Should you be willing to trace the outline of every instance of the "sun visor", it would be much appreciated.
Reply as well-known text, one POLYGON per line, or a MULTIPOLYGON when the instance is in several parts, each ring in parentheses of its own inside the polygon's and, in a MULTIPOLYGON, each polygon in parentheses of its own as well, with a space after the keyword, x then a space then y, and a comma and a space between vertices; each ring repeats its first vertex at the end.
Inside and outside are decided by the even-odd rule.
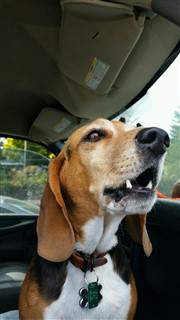
POLYGON ((72 131, 73 130, 80 125, 78 119, 70 115, 69 114, 56 109, 50 108, 43 108, 40 113, 32 125, 30 130, 29 133, 29 137, 34 140, 41 141, 42 143, 49 144, 61 139, 66 139, 68 136, 72 131))
POLYGON ((140 36, 144 28, 145 14, 137 14, 133 5, 112 2, 108 1, 76 0, 61 0, 62 16, 59 40, 59 53, 58 64, 59 68, 69 79, 99 95, 104 95, 109 93, 119 74, 140 36))

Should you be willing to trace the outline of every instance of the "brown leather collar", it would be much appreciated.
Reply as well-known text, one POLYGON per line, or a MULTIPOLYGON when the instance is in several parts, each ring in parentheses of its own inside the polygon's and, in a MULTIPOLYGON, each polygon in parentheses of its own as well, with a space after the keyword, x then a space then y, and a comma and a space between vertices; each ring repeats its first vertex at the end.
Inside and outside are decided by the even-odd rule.
POLYGON ((74 252, 71 256, 70 259, 71 263, 76 267, 83 271, 84 272, 90 271, 92 272, 95 267, 101 266, 107 263, 107 259, 105 258, 105 254, 100 254, 96 252, 92 253, 94 254, 89 255, 78 252, 74 252))

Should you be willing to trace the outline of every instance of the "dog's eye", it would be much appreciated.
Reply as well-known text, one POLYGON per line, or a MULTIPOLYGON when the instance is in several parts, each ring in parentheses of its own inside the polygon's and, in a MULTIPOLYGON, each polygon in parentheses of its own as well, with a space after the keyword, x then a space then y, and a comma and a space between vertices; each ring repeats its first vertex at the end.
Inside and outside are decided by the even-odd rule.
POLYGON ((85 141, 90 142, 97 142, 103 138, 105 137, 105 135, 104 131, 100 130, 95 130, 91 131, 85 138, 85 141))

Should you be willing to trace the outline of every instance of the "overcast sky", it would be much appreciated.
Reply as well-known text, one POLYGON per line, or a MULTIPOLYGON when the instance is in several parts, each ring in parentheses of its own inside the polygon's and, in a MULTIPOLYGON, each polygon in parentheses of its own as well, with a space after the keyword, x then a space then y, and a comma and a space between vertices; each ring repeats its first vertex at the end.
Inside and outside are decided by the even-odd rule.
POLYGON ((140 122, 145 126, 157 126, 161 127, 165 129, 169 132, 170 127, 174 116, 174 112, 177 110, 180 105, 180 54, 172 64, 160 78, 148 91, 147 95, 139 101, 128 111, 124 113, 124 116, 128 115, 129 120, 133 122, 133 123, 140 122))

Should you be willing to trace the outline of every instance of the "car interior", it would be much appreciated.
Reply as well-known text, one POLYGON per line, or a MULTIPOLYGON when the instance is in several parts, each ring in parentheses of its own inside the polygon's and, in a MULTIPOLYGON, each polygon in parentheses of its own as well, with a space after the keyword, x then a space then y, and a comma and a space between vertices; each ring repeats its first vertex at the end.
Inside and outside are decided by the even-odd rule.
MULTIPOLYGON (((118 117, 140 99, 173 62, 180 52, 180 1, 168 0, 104 0, 48 0, 13 1, 0 0, 0 41, 1 45, 0 56, 1 65, 0 80, 0 136, 25 139, 42 145, 56 156, 71 132, 82 125, 98 117, 112 119, 118 117)), ((138 306, 136 316, 136 320, 176 320, 179 313, 180 261, 179 253, 180 235, 180 200, 158 199, 148 216, 147 227, 154 249, 152 254, 148 259, 144 254, 141 246, 132 241, 125 231, 121 233, 123 244, 130 247, 132 267, 138 291, 138 306)), ((15 214, 0 214, 0 314, 18 309, 19 290, 36 246, 36 222, 38 214, 17 213, 15 214)))

